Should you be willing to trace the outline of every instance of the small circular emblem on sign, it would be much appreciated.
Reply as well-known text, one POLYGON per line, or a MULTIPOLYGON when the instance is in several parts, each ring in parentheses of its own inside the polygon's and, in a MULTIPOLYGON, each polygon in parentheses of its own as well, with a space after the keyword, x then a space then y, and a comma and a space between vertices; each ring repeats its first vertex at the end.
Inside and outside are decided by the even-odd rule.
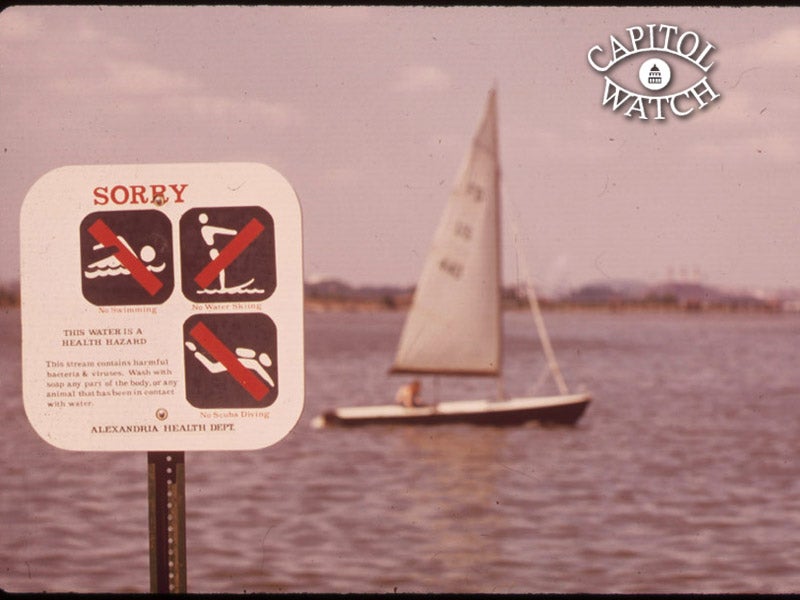
POLYGON ((162 421, 166 420, 168 416, 168 412, 165 408, 160 408, 156 411, 155 415, 158 420, 162 421))

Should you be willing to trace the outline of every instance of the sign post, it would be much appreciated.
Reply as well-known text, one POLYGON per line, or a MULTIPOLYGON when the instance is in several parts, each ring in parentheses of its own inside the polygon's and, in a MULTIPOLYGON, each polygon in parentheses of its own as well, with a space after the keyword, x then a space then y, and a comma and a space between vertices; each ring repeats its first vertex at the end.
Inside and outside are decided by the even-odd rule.
POLYGON ((59 448, 82 451, 148 451, 152 591, 186 591, 184 451, 261 449, 278 442, 294 427, 302 411, 304 395, 302 236, 300 205, 288 181, 268 166, 250 163, 120 165, 64 167, 47 173, 29 190, 20 212, 21 262, 23 397, 28 419, 41 438, 59 448))
POLYGON ((186 548, 185 525, 185 496, 184 489, 185 473, 183 452, 148 452, 148 493, 150 544, 150 593, 186 593, 186 548))

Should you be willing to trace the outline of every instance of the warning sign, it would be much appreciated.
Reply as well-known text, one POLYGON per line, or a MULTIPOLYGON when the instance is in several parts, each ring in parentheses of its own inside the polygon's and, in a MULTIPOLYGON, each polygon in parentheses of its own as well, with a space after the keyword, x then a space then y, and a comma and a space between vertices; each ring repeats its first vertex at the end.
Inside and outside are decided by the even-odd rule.
POLYGON ((273 220, 267 211, 259 206, 243 207, 195 209, 187 211, 181 218, 180 225, 182 282, 184 295, 194 302, 229 302, 233 300, 263 300, 270 296, 275 288, 275 257, 273 220))
POLYGON ((141 210, 143 211, 93 212, 85 217, 80 225, 81 277, 83 295, 91 303, 99 306, 149 304, 162 304, 172 292, 174 284, 172 242, 172 228, 168 217, 158 210, 141 210))
POLYGON ((57 447, 74 450, 123 451, 246 450, 266 447, 282 439, 297 424, 304 402, 302 235, 300 207, 293 189, 280 174, 263 164, 222 163, 218 164, 132 165, 65 167, 48 173, 35 183, 24 200, 20 217, 23 375, 23 400, 30 423, 43 439, 57 447))
POLYGON ((187 400, 193 405, 202 408, 264 408, 270 406, 278 396, 277 369, 278 354, 275 325, 268 316, 260 313, 222 314, 194 315, 184 323, 185 367, 187 400))

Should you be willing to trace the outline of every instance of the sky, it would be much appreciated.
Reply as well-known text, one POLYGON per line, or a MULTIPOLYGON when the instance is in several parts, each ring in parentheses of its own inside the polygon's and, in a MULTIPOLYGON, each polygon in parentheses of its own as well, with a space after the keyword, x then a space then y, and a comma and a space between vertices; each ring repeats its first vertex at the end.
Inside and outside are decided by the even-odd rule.
MULTIPOLYGON (((631 279, 653 282, 682 277, 728 288, 800 288, 800 198, 797 180, 800 162, 800 9, 792 7, 558 7, 235 7, 18 6, 0 14, 0 282, 19 278, 19 209, 29 188, 48 171, 65 165, 206 162, 262 162, 279 171, 297 191, 303 212, 304 278, 338 278, 358 285, 415 284, 437 223, 491 87, 497 86, 505 227, 504 261, 507 284, 520 279, 520 263, 529 265, 535 282, 545 291, 564 290, 590 282, 631 279), (713 44, 708 73, 676 67, 687 87, 704 75, 720 97, 687 117, 629 118, 603 104, 604 74, 592 69, 586 56, 593 45, 603 46, 603 61, 611 55, 611 36, 628 43, 626 28, 667 23, 713 44)), ((636 56, 613 67, 635 69, 636 56)))

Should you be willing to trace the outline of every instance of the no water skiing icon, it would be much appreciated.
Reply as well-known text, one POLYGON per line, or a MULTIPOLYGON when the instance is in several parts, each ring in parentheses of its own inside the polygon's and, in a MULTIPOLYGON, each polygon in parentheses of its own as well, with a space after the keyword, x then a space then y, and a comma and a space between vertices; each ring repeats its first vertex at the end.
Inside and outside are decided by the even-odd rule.
POLYGON ((99 306, 116 305, 161 304, 171 295, 174 285, 172 230, 170 221, 162 212, 155 210, 113 211, 89 213, 80 224, 81 279, 83 296, 91 303, 99 306))
POLYGON ((245 300, 260 301, 269 297, 276 287, 274 227, 273 219, 265 209, 255 206, 220 208, 198 208, 187 211, 180 219, 182 290, 188 299, 196 303, 241 301, 245 300))
POLYGON ((264 313, 237 313, 233 314, 203 314, 193 315, 185 321, 183 329, 186 396, 189 403, 198 408, 262 408, 271 405, 278 397, 277 362, 277 331, 274 322, 264 313))

